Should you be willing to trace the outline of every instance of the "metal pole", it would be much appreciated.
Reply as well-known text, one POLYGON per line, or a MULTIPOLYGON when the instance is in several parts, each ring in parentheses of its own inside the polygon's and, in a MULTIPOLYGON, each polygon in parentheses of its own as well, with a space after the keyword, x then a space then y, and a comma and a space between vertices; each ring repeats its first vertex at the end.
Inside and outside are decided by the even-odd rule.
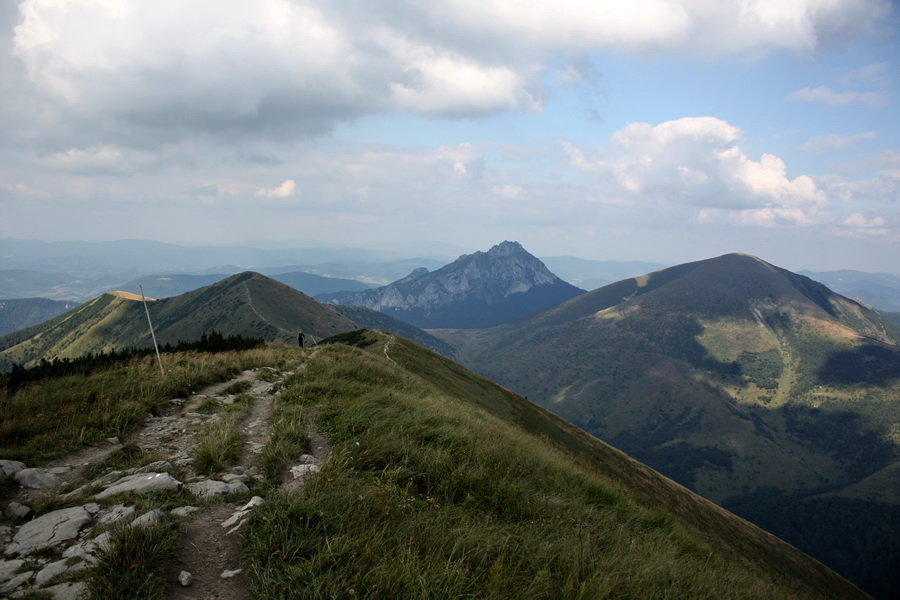
POLYGON ((146 299, 143 292, 142 285, 139 285, 141 295, 147 318, 159 365, 161 375, 165 375, 160 353, 158 347, 155 335, 150 317, 149 310, 147 306, 146 299))

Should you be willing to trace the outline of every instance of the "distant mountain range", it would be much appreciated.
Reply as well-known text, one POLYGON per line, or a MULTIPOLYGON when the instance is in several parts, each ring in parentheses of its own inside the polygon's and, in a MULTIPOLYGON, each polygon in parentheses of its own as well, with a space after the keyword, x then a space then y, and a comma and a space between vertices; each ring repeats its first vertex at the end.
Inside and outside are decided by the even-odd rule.
POLYGON ((900 276, 884 273, 868 273, 852 270, 842 270, 823 272, 799 271, 799 273, 822 283, 840 294, 857 299, 881 311, 900 313, 900 276))
MULTIPOLYGON (((302 331, 313 341, 358 328, 352 321, 294 289, 263 275, 247 272, 229 277, 212 285, 171 298, 149 302, 148 306, 158 342, 162 344, 198 340, 202 334, 215 330, 225 335, 244 335, 293 344, 297 343, 298 332, 302 331)), ((127 347, 146 347, 152 344, 144 308, 139 298, 127 293, 115 292, 102 295, 68 312, 43 323, 0 338, 0 370, 15 363, 28 365, 42 358, 75 357, 91 352, 107 351, 127 347)))
POLYGON ((319 300, 330 303, 371 308, 421 328, 471 328, 486 327, 506 322, 543 309, 585 292, 559 279, 539 260, 525 250, 519 243, 506 241, 493 247, 487 251, 461 256, 455 261, 433 272, 423 268, 415 270, 409 275, 386 286, 356 293, 325 294, 317 296, 319 300))
MULTIPOLYGON (((218 282, 230 276, 225 274, 189 275, 181 274, 173 274, 144 277, 127 283, 121 286, 121 290, 133 293, 140 293, 141 285, 146 295, 156 298, 167 298, 183 294, 218 282)), ((358 291, 369 289, 368 285, 352 280, 327 277, 303 272, 287 272, 269 276, 273 279, 304 293, 309 296, 325 293, 331 293, 345 290, 358 291)))
POLYGON ((616 283, 579 296, 524 319, 485 330, 439 333, 460 346, 459 359, 466 365, 524 395, 705 496, 756 521, 860 582, 867 572, 897 572, 896 520, 900 515, 900 466, 897 435, 900 419, 900 329, 877 313, 803 276, 780 269, 751 256, 735 254, 673 267, 616 283))

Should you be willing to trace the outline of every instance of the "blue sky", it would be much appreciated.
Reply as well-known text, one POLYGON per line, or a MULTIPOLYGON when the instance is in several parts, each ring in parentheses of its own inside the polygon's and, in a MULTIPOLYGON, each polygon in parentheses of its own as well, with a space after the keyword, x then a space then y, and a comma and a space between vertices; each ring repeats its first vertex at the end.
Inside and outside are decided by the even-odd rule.
POLYGON ((791 269, 900 271, 900 113, 898 105, 898 6, 883 0, 636 0, 632 2, 471 0, 436 1, 262 0, 258 2, 98 0, 25 0, 0 7, 0 236, 52 240, 156 239, 160 241, 229 244, 246 242, 391 248, 413 255, 446 255, 484 249, 510 238, 535 254, 677 263, 742 251, 791 269))

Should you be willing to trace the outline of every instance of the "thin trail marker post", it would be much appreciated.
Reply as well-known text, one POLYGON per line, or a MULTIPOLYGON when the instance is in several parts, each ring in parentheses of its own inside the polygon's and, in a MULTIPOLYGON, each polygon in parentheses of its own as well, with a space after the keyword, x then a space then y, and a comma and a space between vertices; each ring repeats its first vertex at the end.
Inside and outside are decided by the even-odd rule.
POLYGON ((143 303, 148 322, 158 361, 161 375, 165 375, 161 357, 150 317, 149 310, 147 306, 146 299, 143 292, 142 285, 139 285, 140 290, 143 303))

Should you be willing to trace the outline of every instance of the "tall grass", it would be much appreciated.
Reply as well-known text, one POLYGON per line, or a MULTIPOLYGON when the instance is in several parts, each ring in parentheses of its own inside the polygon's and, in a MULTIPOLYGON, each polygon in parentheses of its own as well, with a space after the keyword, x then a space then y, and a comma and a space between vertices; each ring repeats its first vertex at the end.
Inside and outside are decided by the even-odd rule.
POLYGON ((193 452, 194 468, 200 474, 211 476, 224 470, 239 458, 245 437, 236 428, 238 416, 235 412, 226 412, 222 417, 208 423, 202 432, 198 435, 197 446, 193 452))
POLYGON ((284 399, 316 411, 318 428, 334 442, 333 456, 317 477, 296 493, 278 496, 255 510, 244 542, 256 598, 615 598, 753 598, 805 597, 775 583, 771 577, 739 558, 717 540, 698 535, 666 511, 634 503, 618 486, 585 468, 582 460, 468 401, 443 394, 436 386, 394 365, 378 354, 338 345, 322 348, 304 370, 289 380, 284 399))
POLYGON ((132 600, 139 598, 146 600, 161 600, 164 596, 165 583, 160 576, 166 561, 170 558, 177 536, 177 526, 173 520, 163 524, 137 527, 126 525, 113 530, 107 546, 98 552, 95 565, 91 568, 87 582, 89 600, 132 600))

